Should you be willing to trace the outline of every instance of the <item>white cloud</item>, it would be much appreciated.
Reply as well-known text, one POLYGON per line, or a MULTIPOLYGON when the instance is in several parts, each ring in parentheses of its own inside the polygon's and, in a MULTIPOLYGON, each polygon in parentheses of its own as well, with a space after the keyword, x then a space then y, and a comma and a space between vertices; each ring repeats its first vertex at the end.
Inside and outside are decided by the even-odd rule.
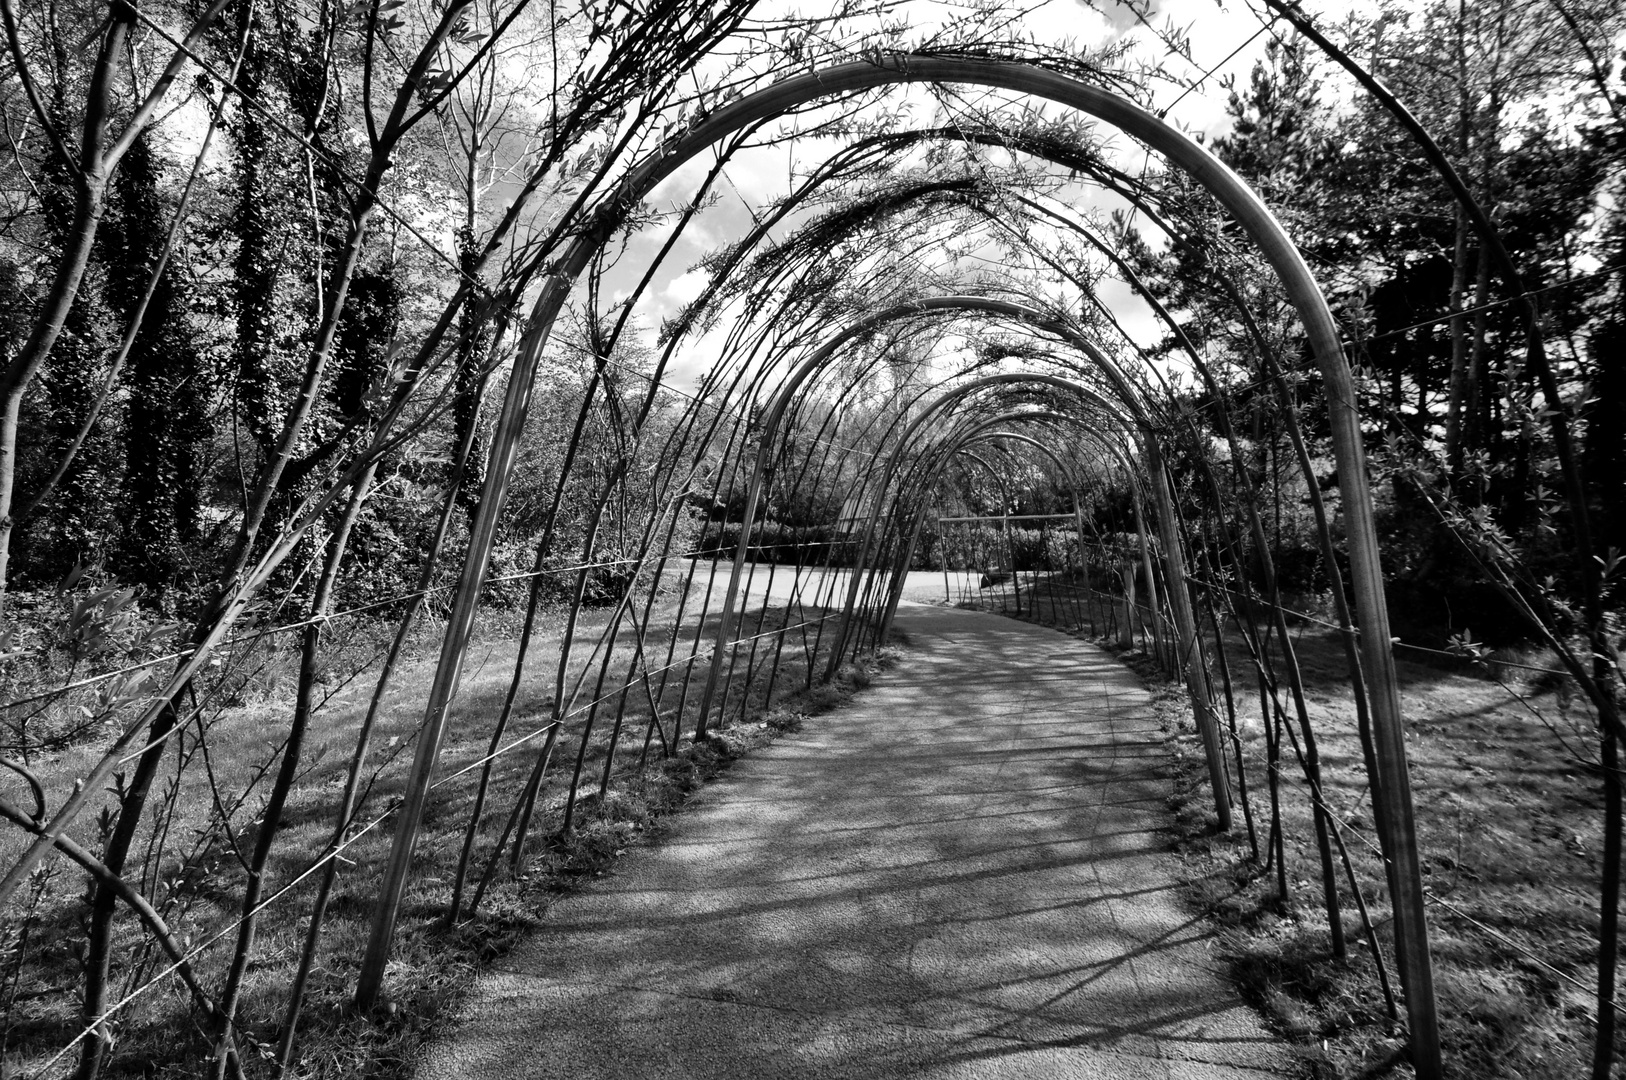
POLYGON ((710 279, 709 274, 701 270, 691 270, 674 277, 665 289, 662 295, 674 305, 679 306, 685 305, 696 299, 705 289, 710 279))
POLYGON ((1026 14, 1022 24, 1040 41, 1050 43, 1065 40, 1071 40, 1087 46, 1098 45, 1112 34, 1112 26, 1107 18, 1081 0, 1051 0, 1026 14))

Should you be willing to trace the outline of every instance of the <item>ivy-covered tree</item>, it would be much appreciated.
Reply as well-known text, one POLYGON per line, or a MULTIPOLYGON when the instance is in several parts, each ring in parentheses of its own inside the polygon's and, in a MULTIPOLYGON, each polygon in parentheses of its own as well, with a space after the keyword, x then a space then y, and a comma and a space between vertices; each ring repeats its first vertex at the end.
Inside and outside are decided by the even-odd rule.
MULTIPOLYGON (((104 382, 107 357, 117 340, 114 313, 109 308, 103 246, 95 243, 86 254, 80 285, 64 315, 60 337, 32 392, 20 405, 20 431, 26 434, 18 449, 16 478, 25 497, 44 486, 90 414, 104 382)), ((85 434, 82 445, 48 499, 19 523, 24 531, 14 574, 25 584, 53 583, 76 564, 98 563, 108 552, 119 482, 116 421, 104 415, 85 434)), ((75 166, 54 148, 46 153, 40 172, 41 237, 51 251, 66 251, 74 244, 78 179, 75 166)), ((67 114, 60 78, 51 111, 60 118, 67 114)))
POLYGON ((308 203, 302 180, 306 169, 298 150, 262 110, 287 118, 286 91, 278 80, 276 47, 267 37, 266 21, 251 3, 243 6, 253 20, 245 44, 237 83, 256 106, 240 105, 230 129, 236 157, 233 237, 237 245, 231 282, 235 311, 233 399, 237 417, 262 457, 273 454, 289 389, 296 384, 308 332, 308 309, 299 277, 306 266, 308 203))
POLYGON ((114 185, 115 227, 107 234, 109 296, 126 324, 140 317, 140 327, 131 344, 123 376, 127 392, 123 432, 125 466, 121 491, 122 529, 110 566, 118 578, 161 594, 174 587, 187 564, 186 549, 198 540, 201 514, 202 454, 211 436, 216 376, 197 344, 191 323, 187 272, 171 255, 155 278, 168 233, 169 215, 160 194, 158 168, 149 137, 134 142, 114 185))

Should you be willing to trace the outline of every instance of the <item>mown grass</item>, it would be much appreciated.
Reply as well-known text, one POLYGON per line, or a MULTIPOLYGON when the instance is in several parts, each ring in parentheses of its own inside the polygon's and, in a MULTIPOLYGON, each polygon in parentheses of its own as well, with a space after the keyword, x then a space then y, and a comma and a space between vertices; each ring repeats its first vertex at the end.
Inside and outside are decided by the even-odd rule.
MULTIPOLYGON (((1500 1080, 1589 1076, 1593 1044, 1601 847, 1602 789, 1592 720, 1564 678, 1545 673, 1557 663, 1538 651, 1501 650, 1481 666, 1399 650, 1397 654, 1433 954, 1448 1078, 1500 1080)), ((1347 881, 1339 871, 1349 958, 1332 958, 1308 793, 1289 748, 1282 772, 1282 814, 1291 896, 1283 904, 1271 874, 1253 859, 1239 806, 1231 833, 1217 833, 1203 752, 1181 687, 1165 682, 1149 659, 1138 651, 1123 654, 1156 693, 1180 776, 1174 845, 1185 865, 1191 903, 1221 923, 1224 954, 1239 987, 1300 1050, 1308 1069, 1319 1078, 1410 1076, 1403 1025, 1391 1021, 1347 881)), ((1307 706, 1320 744, 1326 798, 1336 813, 1397 994, 1391 919, 1341 644, 1330 631, 1296 625, 1293 638, 1307 687, 1307 706)), ((1256 679, 1239 636, 1226 638, 1253 808, 1262 853, 1269 825, 1265 743, 1256 679)), ((1617 1040, 1617 1059, 1626 1055, 1626 1040, 1617 1040)))
MULTIPOLYGON (((345 849, 303 1015, 295 1076, 396 1076, 478 968, 530 930, 553 897, 598 873, 604 864, 659 830, 659 820, 734 758, 843 699, 865 675, 847 668, 834 684, 803 690, 814 655, 812 634, 788 633, 771 704, 763 698, 771 653, 742 651, 720 720, 700 744, 684 736, 663 753, 660 736, 645 742, 650 710, 642 694, 630 694, 609 790, 599 794, 612 734, 612 711, 599 714, 587 742, 574 827, 564 834, 560 824, 588 711, 571 718, 557 743, 519 874, 499 870, 474 916, 465 907, 544 740, 524 742, 496 758, 460 920, 447 919, 449 894, 473 803, 478 769, 447 780, 484 756, 518 655, 513 617, 497 617, 480 628, 441 755, 440 783, 429 803, 386 979, 386 999, 374 1015, 359 1015, 350 1002, 384 863, 435 660, 438 626, 423 627, 386 698, 366 765, 367 795, 354 821, 371 828, 345 849), (754 659, 752 686, 742 687, 746 659, 754 659)), ((214 706, 175 741, 138 843, 143 888, 190 948, 222 935, 193 961, 200 982, 214 993, 224 980, 242 896, 242 858, 262 828, 267 772, 280 752, 291 705, 295 659, 287 644, 273 640, 221 667, 214 706)), ((238 1041, 249 1075, 271 1075, 289 982, 304 944, 317 874, 293 885, 333 833, 334 811, 390 626, 336 625, 326 645, 319 709, 298 781, 279 822, 267 893, 289 889, 263 909, 239 1013, 238 1041)), ((80 1028, 78 992, 86 901, 83 875, 53 861, 6 917, 0 1003, 4 1010, 4 1075, 62 1075, 70 1072, 77 1053, 43 1067, 80 1028)), ((192 1076, 204 1072, 212 1041, 204 1019, 127 913, 117 921, 114 999, 137 993, 111 1024, 116 1043, 106 1076, 192 1076)), ((532 645, 504 745, 544 728, 551 716, 564 614, 550 613, 532 645)), ((84 740, 35 763, 54 805, 102 751, 98 740, 84 740)), ((607 614, 588 613, 572 655, 575 666, 586 662, 607 614)), ((621 633, 603 707, 613 709, 633 638, 621 633)), ((663 715, 666 736, 692 731, 699 681, 682 717, 663 715)), ((9 826, 0 830, 0 863, 10 863, 27 839, 9 826)), ((767 614, 767 629, 813 615, 776 606, 767 614)), ((680 666, 661 706, 671 712, 679 693, 680 666)), ((680 632, 680 658, 697 629, 691 617, 680 632)), ((652 633, 644 645, 664 653, 667 637, 652 633)), ((670 622, 675 596, 656 609, 670 622)), ((591 677, 578 703, 593 696, 591 677)))

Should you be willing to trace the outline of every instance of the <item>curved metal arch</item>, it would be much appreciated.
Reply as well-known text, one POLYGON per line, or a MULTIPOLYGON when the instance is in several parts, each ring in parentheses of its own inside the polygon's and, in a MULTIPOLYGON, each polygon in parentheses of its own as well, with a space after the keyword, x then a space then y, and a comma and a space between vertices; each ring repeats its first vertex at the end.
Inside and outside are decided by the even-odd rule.
MULTIPOLYGON (((1058 413, 1010 413, 1010 420, 1055 420, 1078 425, 1079 434, 1105 449, 1125 467, 1128 476, 1142 565, 1148 583, 1150 606, 1154 614, 1152 634, 1160 665, 1164 664, 1161 606, 1146 533, 1144 508, 1138 484, 1139 476, 1131 461, 1121 448, 1100 432, 1084 426, 1081 418, 1058 413)), ((922 483, 923 488, 933 487, 954 457, 965 455, 977 461, 992 472, 992 467, 968 450, 969 445, 983 440, 1010 439, 1028 444, 1040 450, 1065 474, 1069 472, 1068 464, 1048 444, 1020 432, 976 431, 967 435, 933 470, 931 476, 922 483)), ((902 579, 895 581, 877 637, 884 644, 901 598, 902 579)), ((1083 541, 1083 513, 1076 479, 1069 477, 1072 484, 1075 514, 1078 524, 1080 545, 1083 541)), ((899 564, 906 571, 917 543, 923 517, 917 521, 906 553, 899 564)), ((995 419, 995 424, 1007 421, 1004 417, 995 419)))
MULTIPOLYGON (((1073 327, 1037 308, 997 298, 968 295, 949 295, 904 302, 874 313, 847 326, 830 341, 799 362, 788 375, 761 417, 762 432, 745 504, 741 542, 736 552, 713 645, 712 661, 700 699, 697 737, 704 733, 731 635, 735 635, 739 590, 748 551, 748 538, 768 476, 772 447, 789 404, 809 378, 830 362, 844 345, 885 323, 932 313, 981 313, 1017 319, 1035 328, 1045 330, 1078 349, 1098 365, 1123 398, 1122 404, 1134 414, 1134 420, 1121 416, 1111 401, 1092 389, 1058 376, 1009 374, 986 376, 957 389, 966 392, 989 381, 1026 382, 1047 378, 1057 380, 1055 386, 1074 386, 1108 414, 1126 425, 1150 431, 1151 418, 1128 379, 1115 362, 1073 327)), ((930 408, 906 426, 898 445, 905 445, 928 413, 930 408)), ((837 632, 832 657, 838 657, 846 637, 845 626, 837 632)), ((882 500, 893 471, 884 471, 880 491, 882 500)))
MULTIPOLYGON (((914 465, 921 476, 899 478, 899 500, 904 489, 910 487, 923 492, 934 487, 940 474, 954 458, 963 455, 983 467, 1005 492, 1006 501, 1009 502, 1009 491, 1000 472, 981 457, 967 449, 971 444, 994 438, 996 434, 988 430, 1002 424, 1024 420, 1036 414, 1026 411, 1013 411, 996 416, 971 420, 970 430, 953 430, 941 444, 926 448, 914 465)), ((901 596, 903 581, 925 517, 917 513, 908 543, 902 547, 898 571, 894 572, 875 639, 884 643, 901 596)), ((998 434, 1030 443, 1046 453, 1063 473, 1067 472, 1067 466, 1053 450, 1031 437, 1012 432, 998 434)), ((1078 503, 1076 483, 1074 489, 1075 511, 1078 503)), ((1098 439, 1105 440, 1098 432, 1090 432, 1098 439)))
MULTIPOLYGON (((981 390, 994 386, 1039 384, 1073 392, 1127 429, 1136 429, 1137 425, 1114 410, 1110 401, 1079 381, 1064 376, 1041 372, 1006 372, 981 377, 950 388, 929 403, 905 425, 883 469, 874 507, 868 518, 865 541, 860 549, 860 565, 864 562, 876 522, 884 505, 886 492, 917 432, 940 412, 981 390)), ((1007 423, 1015 414, 1006 414, 996 419, 1007 423)), ((1144 436, 1149 437, 1149 432, 1140 428, 1144 436)))
MULTIPOLYGON (((1069 463, 1064 460, 1057 451, 1035 437, 1016 431, 988 431, 979 433, 969 441, 987 441, 1004 440, 1022 443, 1035 448, 1052 462, 1074 490, 1075 494, 1075 510, 1077 485, 1075 478, 1070 475, 1069 463)), ((1015 419, 1026 419, 1019 415, 1015 419)))
MULTIPOLYGON (((1052 424, 1080 425, 1084 421, 1082 417, 1060 412, 1042 409, 1007 413, 993 419, 1003 422, 1023 422, 1036 421, 1052 424)), ((1107 438, 1106 433, 1090 428, 1081 428, 1080 434, 1090 439, 1116 459, 1130 474, 1133 479, 1140 479, 1135 460, 1130 458, 1123 447, 1107 438)), ((1007 432, 1005 436, 1026 442, 1037 447, 1059 465, 1063 464, 1051 448, 1037 439, 1019 432, 1007 432)))
MULTIPOLYGON (((1021 420, 1028 414, 1012 413, 1005 417, 998 417, 979 423, 973 431, 964 434, 952 447, 942 450, 937 461, 927 463, 924 475, 916 479, 915 486, 923 494, 935 488, 947 466, 956 458, 963 456, 976 461, 1003 483, 997 470, 968 448, 973 445, 998 440, 1016 441, 1033 446, 1046 456, 1069 483, 1072 490, 1075 515, 1081 513, 1077 482, 1069 475, 1069 466, 1056 451, 1035 438, 1018 432, 986 430, 1009 420, 1021 420)), ((901 549, 898 567, 893 576, 876 635, 877 642, 884 644, 888 638, 891 626, 901 599, 904 583, 925 519, 923 510, 915 513, 915 521, 907 544, 901 549)))
MULTIPOLYGON (((1187 577, 1179 525, 1155 432, 1148 428, 1138 428, 1156 503, 1171 588, 1168 595, 1181 643, 1185 676, 1197 726, 1202 735, 1218 820, 1222 829, 1230 828, 1231 808, 1222 740, 1213 708, 1205 664, 1199 662, 1200 649, 1189 591, 1183 587, 1187 577)), ((1034 383, 1068 390, 1103 409, 1126 428, 1136 427, 1126 418, 1112 414, 1111 403, 1082 383, 1053 374, 1012 372, 982 377, 946 391, 905 426, 883 470, 874 505, 868 515, 843 610, 833 641, 827 676, 834 674, 846 647, 888 488, 917 430, 937 413, 977 390, 996 385, 1034 383)), ((714 656, 713 680, 721 659, 714 656)))
POLYGON ((979 455, 968 450, 956 451, 956 456, 963 456, 981 466, 1001 488, 1005 504, 1010 504, 1010 493, 1003 476, 987 461, 979 455))
MULTIPOLYGON (((809 376, 829 361, 844 342, 888 320, 934 311, 977 311, 1053 322, 1044 313, 1007 301, 975 296, 951 296, 903 303, 856 323, 797 365, 762 417, 762 433, 745 504, 740 542, 736 549, 700 703, 696 738, 704 734, 731 638, 738 633, 738 598, 748 553, 750 533, 770 471, 768 464, 778 427, 791 399, 809 376)), ((868 518, 845 609, 849 613, 854 608, 869 544, 873 541, 876 518, 901 459, 900 451, 908 445, 925 420, 935 411, 986 385, 1038 381, 1072 389, 1128 428, 1133 425, 1117 411, 1112 401, 1084 384, 1046 373, 1001 373, 962 384, 942 396, 904 426, 893 453, 882 468, 876 507, 868 518)), ((831 653, 832 660, 827 676, 833 673, 848 637, 849 619, 845 617, 838 627, 831 653)))
MULTIPOLYGON (((1024 205, 1081 235, 1117 267, 1126 283, 1153 309, 1155 315, 1166 325, 1203 374, 1202 361, 1183 329, 1122 257, 1091 228, 1018 192, 1012 196, 1024 205)), ((1054 148, 1018 142, 1016 151, 1087 172, 1097 183, 1127 199, 1174 241, 1184 242, 1183 235, 1164 219, 1158 209, 1148 204, 1139 192, 1133 191, 1104 173, 1102 169, 1057 152, 1054 148)), ((844 153, 900 140, 919 141, 929 139, 955 140, 986 145, 1010 146, 1003 142, 996 143, 993 132, 973 132, 949 127, 868 137, 851 145, 844 153)), ((1079 344, 1070 325, 1041 312, 1033 325, 1051 329, 1074 345, 1079 344)), ((1121 368, 1100 356, 1091 356, 1105 367, 1122 392, 1129 393, 1121 368)), ((801 198, 831 176, 828 164, 820 169, 827 174, 806 182, 796 195, 801 198)), ((965 193, 966 203, 991 216, 993 210, 972 193, 965 193)), ((927 185, 929 190, 909 191, 906 199, 941 191, 941 183, 927 185)), ((758 225, 749 235, 752 242, 765 234, 766 225, 758 225)), ((1144 349, 1124 335, 1129 345, 1142 353, 1144 349)), ((1106 310, 1098 298, 1092 297, 1099 308, 1106 310)), ((1066 206, 1063 200, 1049 198, 1066 206)))
MULTIPOLYGON (((936 453, 941 460, 926 462, 924 474, 914 486, 921 491, 928 490, 938 479, 952 457, 965 452, 964 448, 974 442, 1004 438, 1026 443, 1038 449, 1050 459, 1065 476, 1069 471, 1069 466, 1052 447, 1033 437, 1016 431, 994 432, 987 430, 1000 424, 1038 420, 1065 422, 1080 425, 1079 433, 1113 456, 1130 473, 1132 490, 1137 509, 1140 505, 1138 489, 1134 487, 1138 477, 1132 461, 1121 447, 1109 440, 1103 432, 1084 426, 1084 418, 1056 412, 1040 411, 1015 411, 976 421, 970 430, 954 433, 947 444, 926 450, 926 457, 936 453)), ((1075 478, 1066 476, 1074 490, 1076 505, 1078 485, 1075 478)), ((978 459, 986 468, 993 468, 978 459)))
MULTIPOLYGON (((1145 513, 1142 489, 1142 467, 1129 457, 1124 448, 1110 439, 1103 432, 1084 426, 1082 418, 1064 413, 1040 410, 1011 414, 997 419, 1001 422, 1016 420, 1025 422, 1036 421, 1079 427, 1078 434, 1090 440, 1113 456, 1126 471, 1133 510, 1136 515, 1137 525, 1144 534, 1145 513)), ((1030 436, 1011 431, 1005 436, 1027 442, 1039 448, 1060 465, 1057 455, 1045 444, 1030 436)), ((1142 551, 1148 563, 1147 570, 1150 577, 1149 555, 1142 551)), ((1075 481, 1075 503, 1077 485, 1075 481)))
MULTIPOLYGON (((1178 663, 1172 663, 1163 655, 1165 630, 1158 584, 1148 543, 1144 503, 1140 485, 1141 476, 1134 463, 1123 449, 1101 432, 1082 426, 1081 419, 1060 413, 1041 413, 1024 418, 1066 423, 1079 427, 1078 434, 1107 449, 1125 469, 1134 515, 1142 567, 1147 583, 1149 607, 1153 614, 1152 635, 1158 663, 1166 670, 1178 669, 1178 663)), ((1060 465, 1056 453, 1034 437, 1012 431, 1005 436, 1026 442, 1042 450, 1060 465)), ((1083 515, 1075 483, 1074 490, 1075 514, 1078 520, 1079 542, 1083 544, 1083 515)))
MULTIPOLYGON (((987 429, 1004 423, 1019 422, 1038 417, 1062 417, 1066 415, 1046 412, 1011 412, 989 418, 977 420, 971 430, 955 433, 948 444, 930 448, 926 452, 922 474, 914 486, 919 490, 928 490, 937 480, 953 456, 966 452, 965 448, 972 443, 1002 438, 1024 442, 1041 450, 1064 475, 1069 471, 1068 465, 1057 452, 1039 440, 1019 432, 992 432, 987 429), (934 454, 938 460, 930 460, 934 454)), ((1092 437, 1104 448, 1116 454, 1121 463, 1129 461, 1119 449, 1107 442, 1101 433, 1086 428, 1081 430, 1081 434, 1092 437)), ((1067 477, 1075 492, 1076 500, 1077 483, 1072 477, 1067 477)), ((978 458, 979 463, 993 472, 992 467, 978 458)))
MULTIPOLYGON (((1170 330, 1187 353, 1194 354, 1194 348, 1181 327, 1122 256, 1087 224, 1070 218, 1047 206, 1039 198, 1016 191, 1007 194, 1020 204, 1078 234, 1114 264, 1124 280, 1170 330)), ((1183 235, 1166 222, 1155 208, 1147 204, 1137 193, 1109 181, 1095 171, 1090 171, 1091 178, 1127 200, 1174 241, 1185 242, 1183 235)), ((910 132, 912 136, 960 141, 985 145, 996 145, 990 133, 969 132, 952 128, 940 128, 925 132, 910 132)), ((1009 149, 1058 164, 1077 166, 1077 162, 1037 146, 1018 145, 1009 149)), ((979 191, 960 192, 965 205, 998 222, 996 208, 990 205, 979 191)), ((902 203, 942 192, 941 182, 923 181, 918 186, 905 189, 901 196, 902 203)), ((1066 206, 1066 202, 1053 196, 1043 196, 1047 200, 1066 206)))
MULTIPOLYGON (((961 452, 959 448, 985 434, 987 429, 1003 423, 1040 421, 1078 427, 1080 434, 1106 450, 1123 466, 1127 474, 1134 511, 1143 567, 1153 599, 1152 608, 1155 613, 1159 610, 1156 581, 1146 537, 1145 510, 1140 488, 1141 472, 1124 448, 1101 431, 1084 425, 1084 418, 1073 414, 1042 410, 1007 413, 978 423, 943 451, 943 458, 933 469, 933 481, 954 454, 961 452)), ((901 589, 896 582, 881 623, 879 638, 883 642, 901 596, 901 589)), ((1168 580, 1184 580, 1183 564, 1177 578, 1174 564, 1169 561, 1170 545, 1178 546, 1178 537, 1164 536, 1164 558, 1168 580)), ((1034 438, 1011 432, 1010 437, 1022 439, 1042 449, 1060 464, 1053 451, 1034 438)), ((1222 788, 1216 788, 1216 812, 1222 816, 1229 811, 1228 803, 1221 807, 1218 795, 1222 788)), ((1160 515, 1160 527, 1173 523, 1177 519, 1160 515)), ((1187 637, 1183 648, 1195 648, 1195 639, 1187 637)), ((1191 690, 1195 710, 1199 709, 1197 691, 1191 690)), ((1206 701, 1210 692, 1205 679, 1202 700, 1206 701)), ((1161 648, 1161 634, 1154 628, 1154 638, 1161 648)), ((1217 721, 1215 721, 1215 748, 1221 750, 1218 742, 1217 721)), ((1176 656, 1173 668, 1181 668, 1176 656)), ((1203 717, 1199 711, 1197 717, 1200 725, 1203 717)), ((915 541, 913 537, 909 545, 912 551, 915 541)), ((905 557, 903 564, 906 569, 909 559, 905 557)), ((1078 510, 1075 486, 1075 510, 1078 510)), ((1216 759, 1209 757, 1211 767, 1216 759)), ((917 522, 915 537, 920 529, 917 522)), ((1195 624, 1193 616, 1192 629, 1194 634, 1195 624)))
MULTIPOLYGON (((917 432, 939 412, 975 392, 990 386, 1024 383, 1035 383, 1073 391, 1085 400, 1103 409, 1126 428, 1134 426, 1112 409, 1112 403, 1082 383, 1049 373, 1008 372, 982 377, 950 388, 928 404, 904 426, 880 473, 874 504, 868 514, 841 623, 835 636, 828 674, 833 673, 843 651, 862 576, 875 538, 875 529, 885 502, 885 496, 917 432)), ((737 559, 736 574, 741 564, 737 559)))
POLYGON ((1279 276, 1300 317, 1324 379, 1345 515, 1352 578, 1363 632, 1361 645, 1372 692, 1374 734, 1380 771, 1375 793, 1388 808, 1385 849, 1391 863, 1401 969, 1415 1044, 1432 1055, 1417 1065, 1422 1075, 1438 1073, 1438 1027, 1399 697, 1355 384, 1331 312, 1300 252, 1260 198, 1223 163, 1185 134, 1126 99, 1065 74, 1018 62, 935 55, 881 53, 862 61, 841 64, 782 80, 731 103, 673 139, 650 160, 630 171, 543 282, 512 370, 489 455, 487 473, 426 708, 425 718, 357 989, 358 1004, 369 1008, 377 999, 430 785, 467 647, 545 343, 576 279, 629 212, 657 183, 714 142, 752 123, 791 111, 802 104, 844 92, 916 82, 957 82, 1003 88, 1052 100, 1105 120, 1156 150, 1203 185, 1241 224, 1279 276))
POLYGON ((1035 307, 1000 298, 965 294, 952 294, 903 302, 868 316, 851 324, 793 368, 763 414, 762 446, 767 447, 791 401, 808 378, 830 361, 842 346, 886 323, 921 315, 954 312, 1000 316, 1018 320, 1034 328, 1051 332, 1068 344, 1088 347, 1090 359, 1101 365, 1115 389, 1125 396, 1125 404, 1144 419, 1144 407, 1124 373, 1114 361, 1055 316, 1035 307))
POLYGON ((859 583, 874 542, 876 526, 884 508, 886 493, 916 435, 924 425, 938 414, 980 390, 999 385, 1039 384, 1069 391, 1102 410, 1109 419, 1115 420, 1126 428, 1135 427, 1130 420, 1116 413, 1111 402, 1080 382, 1050 373, 1008 372, 981 377, 950 388, 929 403, 904 426, 881 473, 873 507, 867 517, 842 622, 838 628, 832 650, 831 673, 838 662, 846 641, 853 611, 856 605, 859 583))

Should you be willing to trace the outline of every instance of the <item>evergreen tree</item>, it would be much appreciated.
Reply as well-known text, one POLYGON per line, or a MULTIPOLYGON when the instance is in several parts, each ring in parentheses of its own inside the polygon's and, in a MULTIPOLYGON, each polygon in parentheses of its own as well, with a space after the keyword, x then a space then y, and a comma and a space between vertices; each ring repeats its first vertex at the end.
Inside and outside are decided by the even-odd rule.
POLYGON ((113 563, 118 578, 162 593, 174 584, 184 565, 183 550, 199 536, 201 455, 211 433, 210 408, 214 395, 213 378, 197 347, 190 323, 187 282, 173 255, 155 281, 151 279, 165 243, 167 216, 159 194, 157 168, 148 136, 134 142, 115 184, 116 227, 108 236, 109 295, 127 323, 134 318, 149 287, 152 291, 126 361, 125 382, 128 392, 125 418, 122 532, 113 563))
MULTIPOLYGON (((280 429, 287 389, 296 385, 307 324, 300 302, 299 275, 306 264, 306 239, 299 234, 303 214, 299 179, 304 170, 282 135, 257 109, 241 107, 232 128, 237 160, 235 222, 236 256, 234 262, 236 409, 240 423, 264 454, 270 454, 280 429)), ((238 82, 245 95, 273 109, 286 100, 276 82, 275 55, 266 42, 266 27, 256 14, 255 27, 244 51, 238 82)))
MULTIPOLYGON (((105 384, 106 361, 117 340, 116 322, 106 298, 106 275, 98 242, 65 319, 62 331, 21 411, 17 483, 26 503, 30 494, 39 489, 67 449, 105 384)), ((92 564, 104 559, 115 519, 119 476, 117 419, 104 414, 95 424, 52 495, 31 518, 20 522, 12 556, 12 579, 26 585, 55 582, 77 563, 92 564)), ((42 235, 50 250, 61 250, 74 223, 76 179, 74 167, 53 151, 44 158, 40 188, 42 235)), ((53 108, 67 129, 60 82, 53 108)))

